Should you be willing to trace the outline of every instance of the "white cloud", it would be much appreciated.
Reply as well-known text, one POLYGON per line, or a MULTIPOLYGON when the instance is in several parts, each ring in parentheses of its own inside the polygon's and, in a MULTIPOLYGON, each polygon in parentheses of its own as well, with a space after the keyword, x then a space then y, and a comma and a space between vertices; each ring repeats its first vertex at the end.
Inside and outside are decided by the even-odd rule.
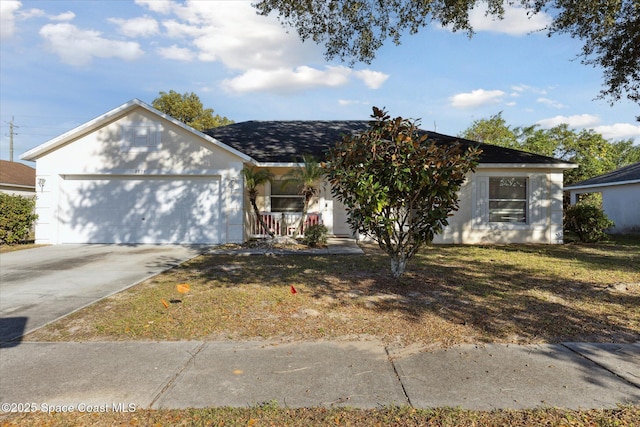
POLYGON ((128 37, 149 37, 159 33, 159 23, 154 19, 148 16, 144 16, 127 20, 118 18, 111 18, 109 21, 118 25, 121 33, 128 37))
POLYGON ((567 124, 571 127, 591 127, 600 122, 599 117, 594 115, 588 114, 583 114, 579 115, 565 116, 559 115, 554 117, 541 120, 536 123, 544 128, 551 128, 557 126, 561 124, 567 124))
POLYGON ((91 30, 82 30, 71 24, 67 23, 49 24, 42 27, 39 34, 46 40, 49 48, 52 52, 59 56, 62 61, 68 64, 76 66, 88 65, 94 57, 107 58, 113 57, 128 60, 134 60, 141 56, 143 52, 138 43, 106 39, 99 32, 91 30))
POLYGON ((0 38, 5 39, 11 37, 15 32, 15 13, 20 9, 21 5, 21 1, 8 0, 0 1, 0 38))
POLYGON ((469 19, 472 27, 475 31, 484 31, 514 35, 524 35, 536 31, 541 30, 548 26, 552 21, 552 17, 543 12, 528 17, 526 9, 520 7, 505 5, 504 19, 500 20, 491 16, 486 16, 487 8, 486 4, 483 2, 472 10, 469 15, 469 19))
POLYGON ((166 36, 177 40, 173 46, 159 49, 160 54, 166 57, 183 60, 195 55, 195 59, 205 62, 218 61, 237 74, 221 83, 224 88, 232 92, 275 91, 289 92, 321 87, 333 87, 346 84, 354 79, 360 79, 370 89, 379 89, 388 78, 387 74, 373 70, 352 70, 345 67, 328 67, 323 70, 312 64, 324 63, 321 48, 313 43, 302 43, 294 32, 287 33, 275 17, 258 16, 249 1, 198 1, 188 0, 183 3, 173 2, 157 2, 153 0, 136 0, 138 4, 147 7, 151 11, 167 15, 161 24, 166 36), (185 50, 188 45, 191 50, 185 50))
POLYGON ((283 68, 292 68, 311 61, 315 61, 321 57, 320 50, 313 44, 302 44, 295 34, 288 34, 275 19, 258 16, 248 2, 208 2, 190 1, 175 12, 181 19, 181 26, 177 26, 184 36, 193 37, 192 43, 199 49, 199 59, 205 61, 219 61, 230 68, 240 70, 249 70, 253 69, 272 70, 283 68))
POLYGON ((450 99, 452 107, 459 108, 466 108, 475 107, 487 104, 492 104, 499 103, 506 94, 500 90, 490 90, 478 89, 468 93, 462 93, 454 95, 450 99))
POLYGON ((31 8, 31 9, 21 11, 17 16, 19 18, 24 20, 34 18, 46 16, 46 14, 43 10, 35 8, 31 8))
POLYGON ((139 5, 146 6, 151 11, 163 14, 167 14, 171 12, 174 7, 174 2, 171 0, 135 0, 135 3, 139 5))
POLYGON ((49 19, 53 21, 64 22, 72 21, 75 17, 76 16, 74 12, 70 11, 53 16, 52 15, 49 19))
POLYGON ((607 139, 640 139, 640 125, 635 125, 628 123, 617 123, 612 125, 604 125, 593 128, 595 132, 602 134, 603 137, 607 139))
POLYGON ((563 104, 557 101, 550 99, 542 97, 541 97, 536 100, 536 102, 546 105, 550 107, 560 109, 565 108, 567 107, 563 104))
POLYGON ((194 38, 198 37, 205 33, 204 29, 190 25, 181 23, 172 19, 162 21, 162 26, 165 28, 166 34, 169 38, 179 38, 183 39, 194 38))
POLYGON ((340 106, 359 105, 370 105, 370 102, 366 101, 351 100, 341 99, 337 101, 340 106))
POLYGON ((317 87, 336 87, 344 85, 348 82, 351 70, 345 67, 328 67, 324 71, 306 66, 300 66, 293 69, 284 68, 272 70, 251 69, 239 76, 231 79, 224 80, 222 84, 226 90, 239 93, 248 92, 265 91, 290 92, 317 87))
POLYGON ((358 78, 362 79, 367 86, 372 89, 376 89, 380 88, 389 77, 389 75, 384 73, 375 71, 367 70, 362 70, 358 71, 355 71, 354 75, 358 78))
POLYGON ((184 61, 191 61, 195 58, 195 54, 190 49, 178 47, 176 44, 166 48, 160 48, 157 50, 160 55, 166 59, 184 61))
POLYGON ((521 94, 526 92, 528 93, 532 93, 541 95, 545 95, 547 94, 547 90, 528 85, 524 84, 520 84, 518 85, 514 85, 510 88, 515 92, 511 94, 513 95, 511 96, 520 96, 517 94, 521 94))

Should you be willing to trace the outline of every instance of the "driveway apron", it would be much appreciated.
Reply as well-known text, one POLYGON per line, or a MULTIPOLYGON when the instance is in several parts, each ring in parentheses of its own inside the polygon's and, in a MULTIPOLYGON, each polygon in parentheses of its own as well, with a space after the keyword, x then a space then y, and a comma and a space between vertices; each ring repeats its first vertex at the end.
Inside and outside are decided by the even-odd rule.
POLYGON ((0 255, 0 342, 7 342, 18 338, 61 317, 78 310, 98 300, 127 288, 157 274, 176 266, 206 251, 207 246, 152 245, 54 245, 26 250, 11 252, 0 255))

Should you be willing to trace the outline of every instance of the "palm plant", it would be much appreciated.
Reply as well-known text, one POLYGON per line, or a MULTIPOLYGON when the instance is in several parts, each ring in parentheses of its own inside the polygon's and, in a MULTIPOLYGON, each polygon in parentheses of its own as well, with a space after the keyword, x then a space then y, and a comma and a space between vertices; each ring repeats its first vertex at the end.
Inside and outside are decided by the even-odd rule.
POLYGON ((319 190, 317 186, 318 182, 324 175, 324 170, 316 159, 310 155, 304 155, 302 167, 291 170, 284 175, 284 179, 281 185, 284 187, 290 184, 293 184, 300 187, 299 195, 304 196, 303 210, 301 218, 296 230, 296 235, 301 234, 304 222, 311 199, 318 194, 319 190))
POLYGON ((274 232, 267 227, 260 213, 256 203, 258 192, 257 187, 264 184, 273 178, 273 174, 267 169, 259 169, 254 166, 249 167, 245 166, 242 170, 242 174, 244 178, 245 185, 252 207, 261 227, 268 233, 270 237, 274 237, 274 232))

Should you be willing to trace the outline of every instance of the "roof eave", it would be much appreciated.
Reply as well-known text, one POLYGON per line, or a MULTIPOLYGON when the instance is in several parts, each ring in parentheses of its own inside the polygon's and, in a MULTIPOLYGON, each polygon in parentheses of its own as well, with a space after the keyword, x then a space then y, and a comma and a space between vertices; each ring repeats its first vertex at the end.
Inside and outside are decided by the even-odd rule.
POLYGON ((15 183, 4 183, 0 182, 0 187, 10 187, 24 189, 30 189, 35 191, 35 185, 13 184, 15 183))
POLYGON ((621 181, 605 183, 592 184, 582 185, 573 185, 564 187, 565 190, 577 190, 597 188, 623 185, 636 184, 640 184, 640 180, 630 180, 626 181, 621 181))
POLYGON ((577 164, 569 163, 479 163, 477 167, 479 169, 502 168, 525 169, 558 169, 565 170, 577 168, 578 166, 577 164))
POLYGON ((255 166, 264 168, 271 167, 281 167, 286 168, 297 167, 301 167, 305 164, 297 162, 296 162, 255 162, 255 166))
POLYGON ((135 108, 140 107, 159 116, 177 126, 206 140, 214 145, 226 150, 236 155, 245 161, 251 162, 255 162, 251 157, 199 131, 160 111, 138 99, 134 99, 73 129, 30 150, 24 153, 20 157, 22 160, 35 161, 40 157, 73 139, 80 135, 85 134, 94 130, 101 126, 106 122, 135 108))
POLYGON ((105 113, 58 136, 24 153, 20 157, 22 160, 35 161, 40 157, 50 151, 62 145, 81 134, 89 132, 97 128, 110 119, 136 107, 143 106, 143 102, 137 99, 134 99, 105 113))

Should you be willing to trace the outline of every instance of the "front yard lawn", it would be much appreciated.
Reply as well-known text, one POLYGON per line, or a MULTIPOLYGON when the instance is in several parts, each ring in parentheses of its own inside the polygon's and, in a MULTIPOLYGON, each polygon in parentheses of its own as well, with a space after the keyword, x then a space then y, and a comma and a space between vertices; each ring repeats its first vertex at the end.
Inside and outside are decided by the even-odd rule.
POLYGON ((310 256, 306 255, 264 256, 204 255, 121 293, 114 295, 25 337, 32 341, 103 340, 185 340, 266 339, 270 340, 377 339, 394 346, 444 346, 467 342, 530 343, 569 341, 607 342, 636 342, 640 334, 640 236, 600 244, 467 246, 433 246, 424 249, 410 261, 407 272, 398 282, 390 277, 388 257, 373 245, 364 245, 366 256, 310 256), (179 293, 175 286, 189 284, 189 292, 179 293))
POLYGON ((47 426, 54 427, 89 426, 99 427, 122 426, 257 426, 386 426, 479 427, 527 426, 618 427, 635 427, 640 416, 640 406, 625 406, 614 409, 573 410, 546 408, 527 410, 517 410, 473 411, 449 408, 419 409, 408 407, 394 407, 369 410, 334 408, 306 408, 290 409, 267 404, 248 408, 220 408, 169 410, 140 410, 133 413, 98 413, 13 414, 5 420, 0 419, 0 426, 6 427, 29 426, 47 426))

